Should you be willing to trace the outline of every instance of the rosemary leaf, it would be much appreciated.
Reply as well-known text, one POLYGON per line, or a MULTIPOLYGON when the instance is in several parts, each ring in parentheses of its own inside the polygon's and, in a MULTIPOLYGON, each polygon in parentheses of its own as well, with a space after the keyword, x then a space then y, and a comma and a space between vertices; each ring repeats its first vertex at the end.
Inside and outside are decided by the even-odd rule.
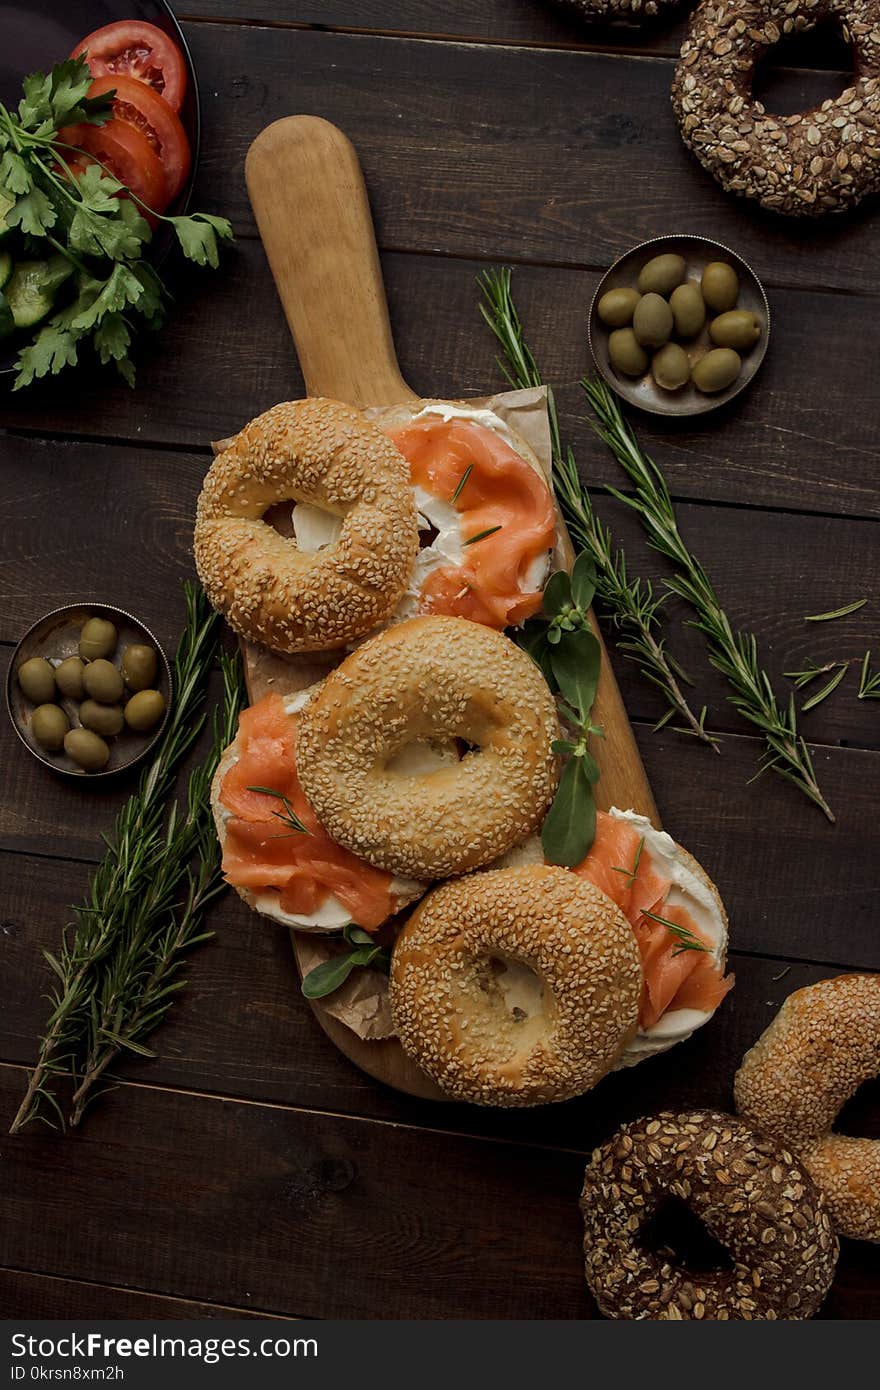
MULTIPOLYGON (((588 490, 580 478, 572 448, 563 448, 554 394, 548 386, 547 397, 554 485, 574 544, 591 555, 596 564, 595 585, 600 604, 622 634, 617 647, 659 688, 670 709, 657 728, 677 714, 694 736, 718 753, 718 742, 691 709, 679 683, 685 678, 658 633, 664 596, 655 594, 649 581, 629 579, 624 552, 614 546, 610 531, 596 516, 588 490)), ((480 312, 502 348, 499 366, 506 380, 515 388, 539 387, 546 385, 529 346, 512 297, 510 269, 486 272, 477 279, 483 296, 480 312)))
POLYGON ((870 649, 865 652, 860 669, 860 682, 858 694, 858 699, 873 699, 880 698, 880 671, 872 672, 870 665, 871 653, 870 649))
POLYGON ((807 616, 804 621, 811 622, 820 622, 831 621, 851 614, 861 609, 868 602, 867 598, 862 598, 836 610, 814 615, 807 616))
POLYGON ((502 529, 502 525, 499 524, 488 528, 470 537, 463 541, 463 546, 469 546, 478 542, 498 532, 502 529))
POLYGON ((450 499, 450 505, 455 505, 473 469, 473 464, 468 464, 463 473, 450 499))
POLYGON ((768 675, 759 662, 756 637, 751 633, 734 630, 705 569, 691 553, 680 534, 671 497, 663 473, 643 451, 620 410, 619 404, 603 382, 584 380, 583 387, 594 412, 596 434, 606 443, 635 487, 633 496, 610 490, 638 514, 652 546, 672 562, 676 572, 666 585, 695 610, 694 626, 707 638, 710 662, 729 681, 729 701, 746 720, 762 731, 766 744, 761 770, 771 770, 795 784, 833 822, 835 818, 818 785, 809 752, 798 730, 793 697, 786 707, 779 704, 768 675))
POLYGON ((848 663, 841 663, 837 667, 833 676, 821 689, 804 702, 801 708, 802 713, 809 711, 827 698, 837 687, 844 677, 848 668, 848 663))

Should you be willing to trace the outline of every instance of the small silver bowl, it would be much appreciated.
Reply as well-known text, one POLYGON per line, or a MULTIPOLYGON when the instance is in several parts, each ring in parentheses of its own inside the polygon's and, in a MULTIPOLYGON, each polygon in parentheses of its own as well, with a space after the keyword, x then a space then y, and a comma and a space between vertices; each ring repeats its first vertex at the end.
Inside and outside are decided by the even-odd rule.
MULTIPOLYGON (((164 652, 152 632, 134 616, 114 606, 95 602, 83 602, 58 608, 45 615, 30 627, 16 646, 7 671, 6 692, 8 713, 18 737, 32 755, 47 767, 67 777, 97 780, 113 776, 131 768, 147 756, 161 738, 170 713, 173 695, 171 670, 164 652), (78 766, 63 750, 53 753, 41 747, 31 735, 30 719, 35 707, 18 686, 17 671, 24 662, 34 657, 43 657, 55 663, 77 653, 80 629, 91 616, 108 619, 117 627, 118 639, 114 664, 120 664, 122 648, 134 642, 149 644, 156 649, 158 660, 157 687, 166 700, 165 715, 155 729, 142 734, 125 727, 120 734, 107 740, 111 759, 105 768, 97 772, 88 772, 78 766)), ((68 716, 72 728, 79 726, 76 701, 59 697, 56 701, 68 716)))
MULTIPOLYGON (((770 311, 765 292, 756 274, 743 258, 722 244, 701 236, 667 235, 639 244, 619 258, 601 279, 591 302, 588 320, 588 338, 595 365, 606 382, 619 396, 644 411, 664 416, 687 416, 705 413, 726 404, 749 385, 763 362, 770 336, 770 311), (704 395, 690 382, 676 391, 668 391, 656 385, 649 371, 641 378, 631 378, 619 374, 611 364, 608 352, 609 330, 598 317, 597 303, 607 291, 620 288, 634 288, 642 267, 655 256, 664 253, 677 253, 686 260, 688 281, 698 283, 706 265, 713 260, 726 260, 736 271, 741 285, 737 307, 754 312, 762 322, 762 335, 752 349, 742 354, 743 366, 739 377, 724 391, 704 395)), ((696 338, 682 344, 693 366, 713 345, 709 337, 707 324, 696 338)))

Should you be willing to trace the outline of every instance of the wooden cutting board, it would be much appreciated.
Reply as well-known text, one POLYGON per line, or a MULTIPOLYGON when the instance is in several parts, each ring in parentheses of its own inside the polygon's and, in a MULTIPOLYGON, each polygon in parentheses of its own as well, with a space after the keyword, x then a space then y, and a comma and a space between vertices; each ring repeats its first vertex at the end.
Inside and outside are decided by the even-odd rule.
MULTIPOLYGON (((356 152, 347 137, 330 123, 312 116, 291 116, 267 126, 250 147, 245 166, 248 193, 276 285, 295 344, 308 394, 336 398, 362 409, 418 399, 402 377, 396 357, 368 199, 356 152)), ((644 813, 659 827, 658 814, 614 675, 604 652, 593 717, 605 729, 605 739, 594 739, 594 752, 601 771, 596 798, 601 809, 616 805, 644 813)), ((322 1027, 345 1055, 371 1075, 414 1096, 444 1098, 432 1081, 406 1056, 396 1040, 364 1041, 315 1002, 312 1006, 322 1027)), ((318 656, 277 661, 272 668, 273 689, 302 689, 324 673, 336 658, 318 656)), ((257 676, 256 653, 244 646, 252 698, 263 692, 267 666, 263 655, 257 676)), ((298 935, 293 932, 293 945, 300 961, 298 935)), ((466 395, 470 384, 464 379, 459 390, 466 395)))

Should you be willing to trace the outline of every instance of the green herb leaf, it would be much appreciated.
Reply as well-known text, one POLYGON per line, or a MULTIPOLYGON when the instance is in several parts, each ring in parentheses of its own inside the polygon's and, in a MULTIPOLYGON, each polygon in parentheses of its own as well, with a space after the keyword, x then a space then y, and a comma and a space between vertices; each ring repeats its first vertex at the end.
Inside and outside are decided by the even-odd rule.
POLYGON ((143 292, 142 283, 129 267, 121 263, 117 263, 108 277, 103 283, 94 280, 92 286, 98 290, 89 307, 78 313, 72 324, 73 328, 82 333, 95 328, 107 314, 115 314, 131 305, 136 305, 143 292))
POLYGON ((565 764, 555 798, 542 827, 541 840, 547 862, 573 868, 584 859, 595 837, 596 809, 591 785, 582 759, 573 757, 565 764))
POLYGON ((337 991, 348 978, 354 968, 367 966, 382 953, 382 947, 374 946, 370 948, 363 947, 347 955, 336 955, 319 964, 303 978, 301 989, 302 994, 309 999, 325 997, 337 991))
POLYGON ((860 681, 858 695, 858 699, 869 699, 880 698, 880 671, 872 672, 870 665, 871 652, 869 648, 865 653, 860 670, 860 681))
POLYGON ((843 679, 848 668, 848 663, 841 663, 829 681, 817 692, 802 704, 802 712, 809 711, 827 698, 837 687, 843 679))
POLYGON ((702 942, 688 929, 682 926, 646 909, 641 909, 641 915, 663 926, 678 940, 680 950, 691 950, 710 954, 710 948, 702 942))
POLYGON ((862 598, 833 611, 807 616, 804 621, 811 622, 822 622, 834 620, 851 614, 861 609, 868 602, 867 598, 862 598))
POLYGON ((627 889, 631 888, 637 879, 640 863, 645 843, 645 836, 641 835, 635 853, 633 865, 631 869, 616 866, 612 866, 612 871, 622 874, 627 876, 628 881, 626 885, 627 889))
POLYGON ((172 224, 185 256, 199 265, 208 265, 215 270, 219 264, 219 255, 217 241, 218 236, 222 239, 232 239, 233 235, 231 225, 227 219, 206 214, 196 214, 189 216, 179 216, 166 219, 172 224))
POLYGON ((581 612, 585 614, 592 604, 596 589, 596 566, 592 555, 584 549, 576 558, 571 574, 571 590, 574 600, 581 612))
POLYGON ((473 470, 473 464, 468 464, 459 480, 453 493, 450 499, 450 504, 454 506, 457 501, 473 470))
POLYGON ((284 807, 284 812, 274 811, 272 815, 291 827, 292 833, 309 835, 311 833, 296 813, 287 796, 279 790, 263 786, 254 785, 247 787, 247 790, 262 794, 280 800, 284 807))
POLYGON ((502 526, 499 524, 488 528, 464 540, 463 545, 469 546, 485 539, 501 530, 502 526))
POLYGON ((349 923, 344 927, 342 932, 343 938, 349 945, 356 946, 371 946, 375 945, 375 939, 367 932, 353 923, 349 923))
POLYGON ((19 197, 6 215, 6 221, 9 228, 20 227, 23 233, 40 238, 55 226, 57 215, 52 203, 44 192, 34 185, 27 193, 19 197))
POLYGON ((581 724, 585 725, 588 721, 598 682, 601 654, 600 644, 594 634, 586 629, 573 632, 564 632, 559 642, 551 651, 551 666, 555 680, 562 694, 577 713, 581 724))
POLYGON ((17 374, 13 387, 14 392, 31 384, 35 379, 60 372, 65 366, 74 364, 77 360, 77 347, 78 335, 69 329, 59 327, 51 322, 38 332, 33 342, 20 350, 17 359, 17 374))
POLYGON ((550 575, 544 587, 542 598, 542 605, 544 613, 553 618, 560 613, 562 609, 571 604, 572 596, 571 578, 566 570, 558 570, 550 575))
POLYGON ((14 198, 28 193, 32 188, 33 180, 30 172, 22 156, 12 149, 6 149, 0 160, 0 186, 14 198))

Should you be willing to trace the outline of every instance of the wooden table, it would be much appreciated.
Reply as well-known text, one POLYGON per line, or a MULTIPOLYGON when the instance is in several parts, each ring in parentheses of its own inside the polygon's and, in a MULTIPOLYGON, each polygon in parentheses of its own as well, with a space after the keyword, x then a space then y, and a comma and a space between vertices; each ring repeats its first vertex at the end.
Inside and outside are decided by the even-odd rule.
MULTIPOLYGON (((342 126, 356 142, 369 183, 404 376, 426 395, 498 388, 493 346, 477 315, 475 277, 486 264, 513 263, 516 299, 540 362, 558 388, 565 432, 635 571, 659 579, 664 569, 602 486, 619 480, 610 457, 589 433, 577 380, 588 368, 585 313, 600 271, 627 246, 652 235, 685 230, 726 240, 755 264, 773 304, 773 342, 760 378, 733 406, 685 427, 637 419, 639 433, 668 474, 684 534, 709 568, 734 620, 755 628, 774 679, 793 666, 880 650, 877 207, 815 224, 778 222, 724 196, 683 150, 667 97, 683 25, 598 31, 538 0, 184 0, 184 25, 200 78, 205 132, 195 205, 232 215, 239 242, 219 275, 179 274, 179 305, 159 345, 145 351, 137 389, 79 377, 3 400, 2 499, 5 517, 0 638, 8 650, 30 621, 61 602, 103 596, 141 614, 170 650, 181 627, 181 581, 191 573, 192 508, 214 439, 302 386, 246 198, 241 164, 250 141, 267 122, 294 111, 319 113, 342 126), (868 594, 873 601, 850 619, 808 628, 802 618, 868 594)), ((724 739, 720 758, 671 730, 650 731, 662 708, 625 659, 614 658, 665 824, 713 871, 730 908, 737 990, 710 1026, 675 1052, 608 1081, 582 1101, 535 1112, 501 1113, 411 1101, 368 1080, 335 1052, 300 997, 288 938, 228 895, 212 916, 217 939, 191 959, 189 988, 157 1039, 161 1058, 124 1065, 118 1090, 68 1139, 37 1129, 1 1141, 0 1308, 11 1316, 215 1316, 229 1310, 292 1316, 578 1318, 595 1315, 582 1278, 577 1200, 584 1155, 620 1121, 663 1106, 729 1105, 736 1064, 792 989, 849 968, 878 970, 878 705, 855 699, 855 675, 803 721, 836 827, 777 777, 750 784, 762 747, 731 709, 680 609, 670 635, 724 739)), ((3 719, 0 1085, 4 1134, 46 1015, 41 947, 53 948, 123 793, 62 784, 27 757, 3 719)), ((853 1319, 880 1315, 880 1254, 866 1245, 846 1245, 825 1316, 853 1319)), ((775 83, 791 110, 844 85, 840 75, 812 70, 808 50, 775 83)), ((880 1134, 876 1086, 850 1109, 855 1132, 880 1134)))

